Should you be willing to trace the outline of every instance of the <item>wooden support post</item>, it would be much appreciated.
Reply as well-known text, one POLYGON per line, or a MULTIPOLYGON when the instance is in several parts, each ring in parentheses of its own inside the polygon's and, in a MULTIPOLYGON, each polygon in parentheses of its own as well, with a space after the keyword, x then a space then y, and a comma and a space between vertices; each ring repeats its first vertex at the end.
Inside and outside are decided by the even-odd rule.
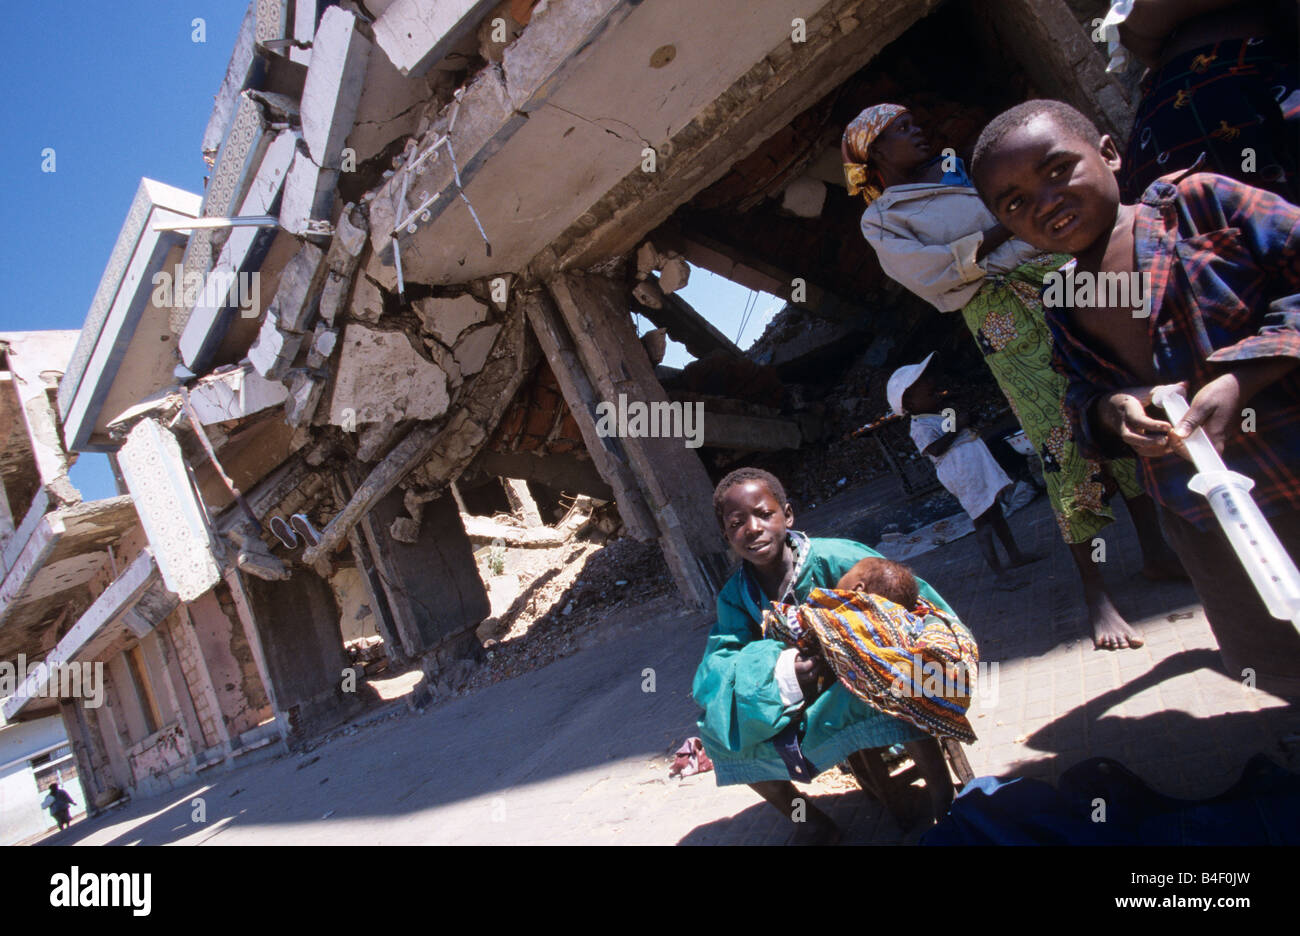
POLYGON ((613 490, 620 515, 629 533, 635 540, 646 541, 657 538, 658 531, 618 439, 599 436, 595 427, 595 406, 601 399, 580 362, 571 337, 548 295, 541 291, 525 295, 523 302, 525 313, 560 387, 566 402, 578 425, 587 449, 601 476, 613 490))
MULTIPOLYGON (((700 608, 712 607, 730 564, 712 510, 712 485, 696 453, 686 447, 684 438, 634 437, 619 439, 658 530, 659 541, 685 601, 700 608)), ((546 283, 567 326, 583 369, 601 399, 615 405, 622 394, 628 401, 645 404, 669 402, 637 335, 629 313, 631 299, 622 283, 597 276, 560 274, 546 283)))
POLYGON ((359 520, 363 517, 409 473, 429 455, 442 427, 436 423, 424 423, 417 426, 377 465, 357 488, 348 504, 335 516, 321 533, 320 543, 305 550, 302 561, 309 566, 320 558, 328 556, 359 520))

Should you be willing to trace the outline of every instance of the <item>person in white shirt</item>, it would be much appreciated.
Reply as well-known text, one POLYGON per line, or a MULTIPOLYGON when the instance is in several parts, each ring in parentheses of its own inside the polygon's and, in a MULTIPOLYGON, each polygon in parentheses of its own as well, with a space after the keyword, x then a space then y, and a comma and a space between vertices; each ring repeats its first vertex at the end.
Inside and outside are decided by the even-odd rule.
POLYGON ((931 374, 925 371, 933 356, 932 352, 921 363, 898 368, 890 378, 886 389, 890 404, 896 413, 911 415, 910 434, 918 449, 932 461, 940 481, 971 517, 981 553, 995 575, 995 586, 1000 590, 1015 590, 1027 584, 1024 580, 1010 576, 1008 570, 1032 563, 1044 557, 1022 552, 1015 542, 997 497, 1013 483, 994 458, 982 438, 953 412, 942 413, 941 395, 931 374), (1007 553, 1007 564, 1002 563, 997 551, 995 533, 1007 553))

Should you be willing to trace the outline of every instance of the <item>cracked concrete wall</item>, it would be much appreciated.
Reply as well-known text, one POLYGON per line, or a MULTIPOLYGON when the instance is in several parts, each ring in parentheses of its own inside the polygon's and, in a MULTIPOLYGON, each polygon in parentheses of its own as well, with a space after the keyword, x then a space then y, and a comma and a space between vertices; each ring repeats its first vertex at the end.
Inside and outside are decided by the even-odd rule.
POLYGON ((200 726, 201 737, 194 739, 195 747, 200 750, 222 745, 224 739, 218 729, 218 720, 221 716, 215 695, 208 690, 206 666, 192 625, 187 625, 177 616, 170 619, 166 625, 173 649, 200 726))
POLYGON ((337 724, 361 706, 357 692, 343 689, 343 671, 348 665, 339 622, 339 610, 329 584, 310 569, 299 567, 288 581, 270 582, 247 576, 245 586, 262 645, 280 711, 287 717, 292 743, 337 724))
POLYGON ((361 524, 387 592, 389 604, 406 651, 413 657, 456 641, 474 629, 490 612, 490 605, 473 556, 473 547, 463 527, 454 499, 447 494, 424 504, 415 541, 408 543, 394 539, 391 532, 394 521, 408 513, 403 492, 398 488, 379 501, 361 524))
POLYGON ((227 588, 222 584, 189 604, 188 608, 201 654, 211 677, 222 719, 230 736, 235 738, 273 715, 254 659, 227 588))

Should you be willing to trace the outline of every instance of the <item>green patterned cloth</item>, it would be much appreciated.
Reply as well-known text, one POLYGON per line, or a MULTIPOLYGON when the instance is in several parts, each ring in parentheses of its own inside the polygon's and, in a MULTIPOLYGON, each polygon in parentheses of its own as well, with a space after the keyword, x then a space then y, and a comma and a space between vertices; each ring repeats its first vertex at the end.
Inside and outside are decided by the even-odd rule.
MULTIPOLYGON (((1072 544, 1089 541, 1115 518, 1111 509, 1103 503, 1103 463, 1082 457, 1075 443, 1070 421, 1063 408, 1067 379, 1051 368, 1052 339, 1044 318, 1041 296, 1044 277, 1070 259, 1065 255, 1040 254, 1005 275, 990 275, 974 297, 963 307, 962 314, 987 363, 1021 425, 1041 459, 1048 495, 1065 541, 1072 544)), ((1133 459, 1119 459, 1104 463, 1125 498, 1142 495, 1133 459)))

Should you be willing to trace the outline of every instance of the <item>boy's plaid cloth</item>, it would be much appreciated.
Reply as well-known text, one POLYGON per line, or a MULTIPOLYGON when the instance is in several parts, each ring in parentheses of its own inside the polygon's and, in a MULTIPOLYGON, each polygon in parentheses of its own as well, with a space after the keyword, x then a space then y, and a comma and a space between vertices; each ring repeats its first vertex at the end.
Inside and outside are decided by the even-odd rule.
POLYGON ((875 708, 908 721, 935 737, 953 737, 970 744, 977 738, 966 716, 974 689, 978 651, 974 638, 966 628, 922 599, 913 613, 883 597, 814 587, 805 603, 798 605, 773 604, 772 610, 764 611, 763 636, 822 655, 846 689, 875 708))
MULTIPOLYGON (((1274 195, 1222 176, 1199 172, 1176 181, 1158 180, 1146 189, 1134 226, 1138 271, 1150 274, 1150 315, 1148 330, 1158 383, 1191 382, 1191 394, 1222 372, 1215 365, 1278 357, 1300 357, 1300 208, 1274 195)), ((1223 456, 1228 467, 1255 480, 1253 498, 1266 517, 1300 508, 1300 373, 1294 370, 1249 400, 1250 420, 1231 425, 1223 456)), ((1044 313, 1054 340, 1053 367, 1069 379, 1064 407, 1074 424, 1081 451, 1088 457, 1132 456, 1132 449, 1095 434, 1089 414, 1099 396, 1143 383, 1118 363, 1115 355, 1071 326, 1071 309, 1049 306, 1044 313)), ((1202 529, 1210 529, 1214 517, 1206 499, 1186 487, 1195 469, 1190 461, 1171 453, 1159 458, 1139 458, 1139 477, 1155 501, 1202 529)))

